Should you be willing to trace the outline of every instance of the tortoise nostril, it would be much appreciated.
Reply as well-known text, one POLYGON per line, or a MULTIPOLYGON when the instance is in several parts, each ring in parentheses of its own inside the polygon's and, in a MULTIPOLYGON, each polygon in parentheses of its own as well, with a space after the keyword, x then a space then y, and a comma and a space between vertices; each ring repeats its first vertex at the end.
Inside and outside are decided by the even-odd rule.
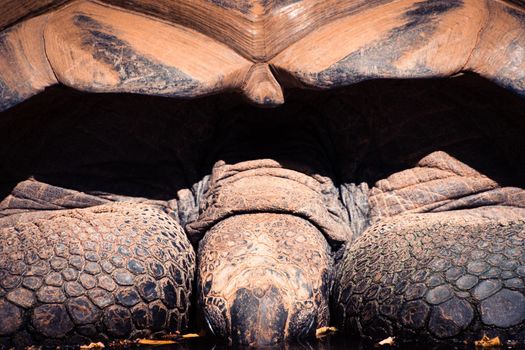
POLYGON ((262 298, 265 294, 266 290, 265 290, 261 288, 254 288, 253 293, 257 298, 262 298))

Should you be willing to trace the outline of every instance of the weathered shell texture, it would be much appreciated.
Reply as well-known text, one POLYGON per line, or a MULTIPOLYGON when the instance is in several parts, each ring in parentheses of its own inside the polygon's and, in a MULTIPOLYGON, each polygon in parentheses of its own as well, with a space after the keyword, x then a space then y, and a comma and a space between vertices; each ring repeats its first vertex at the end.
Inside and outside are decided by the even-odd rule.
POLYGON ((141 1, 133 0, 13 1, 5 0, 0 3, 5 10, 0 18, 0 110, 6 109, 57 83, 90 92, 126 92, 177 97, 194 97, 231 90, 241 91, 253 104, 273 106, 284 103, 283 87, 334 88, 376 78, 413 78, 446 77, 465 71, 473 71, 519 94, 525 90, 522 47, 525 41, 523 3, 519 1, 477 0, 383 0, 277 1, 153 0, 141 1))

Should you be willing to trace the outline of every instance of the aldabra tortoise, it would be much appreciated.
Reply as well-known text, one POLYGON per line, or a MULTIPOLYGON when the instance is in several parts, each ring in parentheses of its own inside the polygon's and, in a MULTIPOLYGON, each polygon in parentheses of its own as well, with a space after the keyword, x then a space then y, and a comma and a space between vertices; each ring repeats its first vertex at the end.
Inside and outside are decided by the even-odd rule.
POLYGON ((0 215, 0 346, 81 344, 92 341, 144 337, 201 328, 236 344, 266 345, 313 336, 317 328, 335 324, 344 335, 357 335, 375 340, 389 336, 408 341, 472 341, 487 333, 512 342, 525 342, 525 100, 525 4, 518 0, 241 0, 22 0, 0 0, 0 141, 1 190, 0 215), (241 92, 250 105, 229 92, 241 92), (185 98, 176 100, 142 95, 185 98))

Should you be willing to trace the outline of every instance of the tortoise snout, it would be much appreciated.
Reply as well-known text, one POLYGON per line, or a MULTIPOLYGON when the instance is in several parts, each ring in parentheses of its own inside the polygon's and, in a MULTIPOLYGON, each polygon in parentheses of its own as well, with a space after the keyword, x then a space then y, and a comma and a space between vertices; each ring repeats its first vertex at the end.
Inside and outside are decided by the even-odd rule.
POLYGON ((266 346, 282 342, 285 338, 285 328, 289 311, 284 302, 282 293, 279 288, 272 286, 265 290, 258 288, 250 289, 244 288, 240 288, 236 291, 234 300, 231 307, 231 335, 233 343, 257 346, 266 346))
MULTIPOLYGON (((258 274, 258 281, 248 284, 235 282, 227 288, 228 299, 220 297, 206 297, 203 309, 203 315, 210 329, 214 335, 225 338, 229 338, 231 342, 235 344, 255 346, 267 346, 279 343, 288 338, 302 338, 313 334, 318 319, 317 314, 319 310, 312 298, 302 299, 303 293, 295 293, 291 291, 289 286, 278 279, 271 277, 278 272, 251 271, 258 274)), ((252 272, 251 279, 255 278, 252 272)))
POLYGON ((312 301, 299 301, 296 295, 288 295, 282 286, 269 284, 264 287, 259 286, 250 288, 238 286, 228 301, 220 297, 207 297, 203 308, 205 320, 214 335, 229 339, 233 344, 253 346, 257 347, 275 345, 290 337, 297 338, 302 338, 313 334, 317 324, 319 311, 312 301))

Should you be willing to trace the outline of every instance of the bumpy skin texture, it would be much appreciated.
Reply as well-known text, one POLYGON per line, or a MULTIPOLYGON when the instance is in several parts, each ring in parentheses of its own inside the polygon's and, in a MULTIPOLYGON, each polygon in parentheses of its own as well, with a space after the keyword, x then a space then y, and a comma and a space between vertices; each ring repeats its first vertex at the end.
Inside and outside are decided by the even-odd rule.
POLYGON ((265 346, 284 341, 311 336, 317 327, 329 325, 329 285, 332 278, 332 247, 338 247, 351 236, 347 214, 338 198, 338 191, 332 180, 328 153, 330 148, 316 126, 315 117, 301 110, 300 106, 292 106, 301 121, 300 126, 280 110, 265 118, 256 118, 257 114, 242 114, 230 123, 223 123, 216 138, 215 159, 208 186, 200 199, 198 219, 185 227, 192 240, 202 239, 199 249, 198 280, 199 313, 214 333, 236 344, 256 346, 265 346))
POLYGON ((525 286, 524 282, 525 272, 525 210, 518 208, 493 207, 442 213, 410 214, 387 219, 373 225, 346 252, 335 279, 334 308, 338 326, 350 333, 357 334, 375 340, 394 335, 403 340, 474 340, 484 333, 507 340, 523 341, 525 337, 525 286))
POLYGON ((262 159, 231 164, 225 164, 221 161, 215 164, 210 182, 210 187, 205 196, 205 200, 201 204, 201 214, 198 220, 187 227, 188 233, 199 239, 206 230, 214 224, 230 216, 253 212, 291 213, 310 221, 324 233, 329 240, 335 243, 345 242, 352 235, 343 206, 338 200, 337 191, 331 179, 325 176, 311 174, 305 169, 301 171, 290 169, 273 159, 262 159))
POLYGON ((330 255, 330 248, 319 230, 307 221, 296 216, 283 214, 259 213, 234 216, 224 220, 209 230, 200 244, 199 253, 200 264, 198 276, 200 294, 199 301, 206 321, 215 334, 225 338, 230 337, 233 343, 256 345, 266 345, 278 343, 289 338, 302 338, 313 335, 317 327, 328 325, 329 319, 328 300, 329 288, 332 275, 332 263, 330 255))
POLYGON ((347 249, 337 269, 333 299, 333 307, 337 325, 348 332, 376 340, 393 335, 402 340, 474 341, 484 334, 498 335, 505 340, 524 340, 525 336, 525 245, 525 191, 518 188, 504 187, 444 152, 434 152, 420 160, 415 167, 397 173, 377 182, 370 192, 369 202, 371 226, 347 249))
POLYGON ((525 190, 515 187, 503 187, 493 180, 442 151, 434 152, 420 160, 415 167, 393 174, 387 178, 377 182, 370 192, 369 202, 370 206, 370 218, 374 221, 400 214, 435 212, 443 212, 461 209, 485 206, 507 206, 525 208, 525 190))
POLYGON ((205 233, 199 247, 199 265, 198 269, 199 305, 202 317, 213 333, 236 344, 265 346, 291 339, 304 338, 313 334, 316 328, 328 325, 329 319, 328 301, 333 262, 328 239, 338 245, 352 235, 342 218, 343 209, 333 196, 335 188, 329 178, 318 176, 309 176, 296 170, 288 169, 275 160, 263 159, 227 165, 220 161, 215 165, 198 221, 188 225, 188 231, 198 237, 205 233))
POLYGON ((188 322, 195 258, 193 250, 179 224, 159 207, 144 204, 114 203, 85 209, 52 211, 20 214, 15 223, 9 216, 0 231, 2 242, 0 249, 0 344, 22 347, 34 343, 54 345, 87 343, 99 340, 145 336, 157 331, 172 331, 186 329, 188 322))

